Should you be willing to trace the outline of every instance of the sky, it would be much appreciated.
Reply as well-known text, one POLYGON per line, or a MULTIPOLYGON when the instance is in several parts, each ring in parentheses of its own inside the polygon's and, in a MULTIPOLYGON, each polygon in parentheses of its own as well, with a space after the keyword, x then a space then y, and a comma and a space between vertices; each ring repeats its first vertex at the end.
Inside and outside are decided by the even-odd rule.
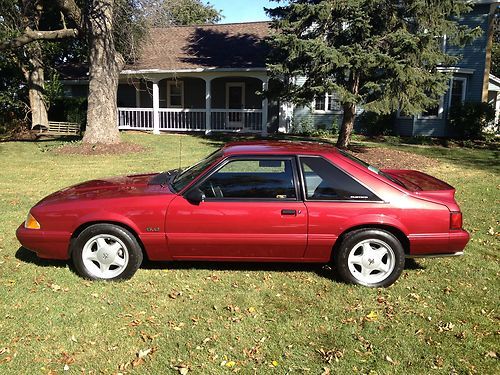
POLYGON ((224 23, 245 22, 252 21, 261 21, 270 19, 265 13, 263 7, 272 8, 278 6, 279 3, 267 0, 204 0, 205 3, 209 2, 215 9, 220 10, 224 18, 219 22, 224 23))

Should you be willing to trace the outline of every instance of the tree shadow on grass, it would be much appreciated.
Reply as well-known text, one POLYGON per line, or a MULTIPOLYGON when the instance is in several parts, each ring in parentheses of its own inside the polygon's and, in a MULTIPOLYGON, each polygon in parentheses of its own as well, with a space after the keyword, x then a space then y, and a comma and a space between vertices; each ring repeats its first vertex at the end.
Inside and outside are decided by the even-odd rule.
POLYGON ((25 143, 50 144, 56 142, 71 142, 80 141, 82 138, 82 136, 73 135, 61 136, 44 136, 31 139, 6 138, 0 138, 0 143, 17 142, 25 143))
POLYGON ((65 268, 68 264, 68 262, 64 260, 59 260, 43 259, 38 257, 35 252, 33 252, 21 246, 15 253, 15 258, 23 262, 32 264, 43 267, 50 267, 65 268))

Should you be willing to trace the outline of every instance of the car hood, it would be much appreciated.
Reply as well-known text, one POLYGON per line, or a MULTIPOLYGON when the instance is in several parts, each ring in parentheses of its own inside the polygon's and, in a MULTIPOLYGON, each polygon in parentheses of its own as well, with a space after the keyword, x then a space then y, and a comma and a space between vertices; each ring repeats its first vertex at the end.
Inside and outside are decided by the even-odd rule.
POLYGON ((164 186, 148 184, 151 179, 158 175, 158 173, 151 173, 147 174, 131 175, 97 179, 88 181, 62 189, 42 199, 37 205, 44 205, 50 203, 56 203, 64 201, 123 198, 130 196, 141 196, 161 193, 171 194, 170 190, 164 186))

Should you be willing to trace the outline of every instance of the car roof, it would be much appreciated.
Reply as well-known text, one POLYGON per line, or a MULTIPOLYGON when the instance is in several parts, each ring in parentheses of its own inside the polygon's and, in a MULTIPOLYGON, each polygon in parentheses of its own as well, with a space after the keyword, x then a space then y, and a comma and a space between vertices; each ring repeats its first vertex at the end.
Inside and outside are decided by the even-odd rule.
POLYGON ((267 141, 264 140, 260 141, 253 141, 235 142, 229 143, 222 148, 223 153, 226 155, 257 154, 266 154, 270 155, 275 154, 312 154, 316 155, 325 153, 334 154, 338 153, 337 148, 330 144, 317 142, 295 141, 279 140, 267 141))

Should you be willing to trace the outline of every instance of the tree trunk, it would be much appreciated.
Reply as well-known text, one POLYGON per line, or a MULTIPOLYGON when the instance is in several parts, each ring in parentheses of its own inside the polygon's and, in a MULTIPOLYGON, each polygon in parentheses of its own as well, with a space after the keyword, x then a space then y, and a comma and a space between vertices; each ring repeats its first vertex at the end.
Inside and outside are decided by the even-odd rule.
POLYGON ((94 143, 115 144, 120 142, 120 137, 117 125, 117 91, 119 74, 124 65, 124 59, 115 49, 113 34, 113 0, 91 0, 87 15, 87 25, 89 32, 89 61, 90 65, 89 72, 89 88, 87 118, 87 125, 83 141, 85 143, 94 143))
POLYGON ((44 78, 44 69, 42 61, 42 51, 40 46, 36 41, 28 52, 30 55, 29 66, 23 66, 22 69, 27 83, 29 94, 29 100, 31 115, 31 126, 32 130, 36 125, 48 126, 47 103, 44 94, 45 87, 44 78))
POLYGON ((337 142, 337 147, 345 149, 349 147, 350 143, 350 140, 353 129, 355 117, 356 106, 352 103, 345 103, 343 106, 343 119, 341 127, 339 132, 339 136, 337 142))
MULTIPOLYGON (((355 103, 344 102, 343 105, 343 119, 342 124, 340 128, 339 135, 337 142, 337 147, 345 149, 349 147, 355 119, 356 113, 356 107, 355 103)), ((349 90, 352 95, 357 95, 359 91, 359 83, 360 79, 359 74, 353 72, 350 77, 348 85, 349 90)))

